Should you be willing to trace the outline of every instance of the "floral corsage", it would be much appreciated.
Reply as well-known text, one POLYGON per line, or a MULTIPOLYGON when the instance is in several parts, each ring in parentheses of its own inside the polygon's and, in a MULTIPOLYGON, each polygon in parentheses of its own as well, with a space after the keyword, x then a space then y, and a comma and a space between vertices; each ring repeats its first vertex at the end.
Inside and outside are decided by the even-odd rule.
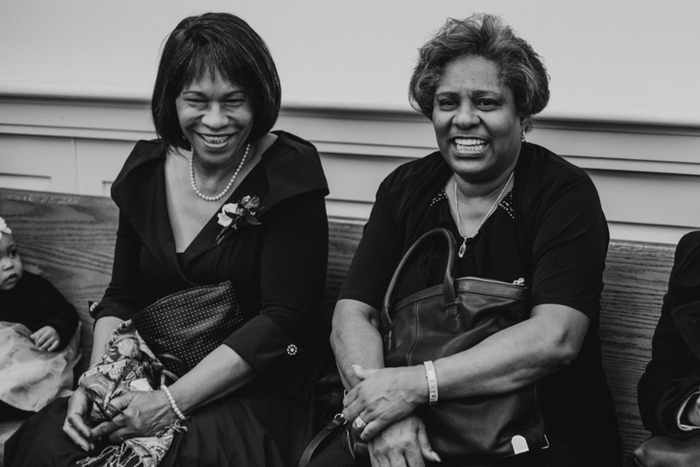
POLYGON ((223 227, 216 238, 217 245, 220 245, 224 238, 226 231, 230 228, 237 229, 242 222, 252 225, 260 225, 261 223, 255 216, 256 212, 260 209, 260 199, 256 196, 244 196, 241 200, 235 203, 223 204, 221 211, 218 215, 218 224, 223 227))

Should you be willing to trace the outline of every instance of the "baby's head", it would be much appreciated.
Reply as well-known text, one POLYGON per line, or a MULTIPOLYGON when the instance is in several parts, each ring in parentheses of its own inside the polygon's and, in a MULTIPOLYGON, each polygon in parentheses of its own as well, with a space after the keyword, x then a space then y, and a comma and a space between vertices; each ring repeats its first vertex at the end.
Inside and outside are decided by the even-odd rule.
POLYGON ((2 217, 0 217, 0 291, 4 291, 12 289, 23 275, 23 266, 18 251, 17 247, 14 242, 11 229, 7 225, 2 217))

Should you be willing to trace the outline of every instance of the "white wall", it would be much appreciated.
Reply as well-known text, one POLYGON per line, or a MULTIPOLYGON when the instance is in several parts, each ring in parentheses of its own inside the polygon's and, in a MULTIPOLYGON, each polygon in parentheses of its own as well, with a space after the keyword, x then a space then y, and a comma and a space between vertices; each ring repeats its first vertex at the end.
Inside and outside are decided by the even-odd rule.
POLYGON ((257 0, 245 1, 201 0, 197 2, 181 0, 0 0, 0 186, 107 196, 111 182, 136 139, 153 137, 148 104, 162 41, 182 17, 207 11, 232 11, 247 20, 269 44, 279 69, 283 86, 283 110, 277 126, 309 139, 319 147, 332 192, 327 201, 331 215, 367 217, 378 182, 399 163, 425 154, 436 147, 430 122, 410 110, 405 92, 418 48, 449 16, 465 17, 477 10, 501 15, 543 56, 551 77, 552 100, 528 138, 557 152, 589 171, 599 190, 613 238, 674 243, 686 231, 700 227, 700 33, 696 24, 700 18, 700 3, 695 0, 669 0, 663 3, 626 0, 557 1, 553 0, 439 0, 257 0))
POLYGON ((242 1, 220 0, 119 0, 1 0, 0 13, 0 89, 71 90, 77 93, 114 93, 140 97, 149 97, 162 40, 184 16, 211 10, 235 12, 248 21, 269 44, 280 69, 286 100, 293 103, 363 106, 396 109, 406 108, 406 87, 419 45, 450 16, 462 18, 478 10, 502 15, 544 57, 552 79, 552 100, 548 114, 603 119, 617 119, 700 124, 700 80, 696 79, 700 66, 700 3, 695 0, 668 0, 662 3, 636 0, 536 0, 524 1, 502 0, 261 0, 242 1))

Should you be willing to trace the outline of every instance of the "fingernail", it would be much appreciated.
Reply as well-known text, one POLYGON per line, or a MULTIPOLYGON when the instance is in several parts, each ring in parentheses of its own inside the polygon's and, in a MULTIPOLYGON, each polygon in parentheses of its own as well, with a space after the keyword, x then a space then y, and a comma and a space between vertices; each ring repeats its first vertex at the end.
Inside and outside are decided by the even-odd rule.
POLYGON ((433 451, 432 453, 432 457, 434 458, 436 462, 441 462, 441 459, 437 453, 433 451))
POLYGON ((363 368, 359 365, 355 364, 351 366, 353 367, 351 368, 355 369, 359 369, 363 368))

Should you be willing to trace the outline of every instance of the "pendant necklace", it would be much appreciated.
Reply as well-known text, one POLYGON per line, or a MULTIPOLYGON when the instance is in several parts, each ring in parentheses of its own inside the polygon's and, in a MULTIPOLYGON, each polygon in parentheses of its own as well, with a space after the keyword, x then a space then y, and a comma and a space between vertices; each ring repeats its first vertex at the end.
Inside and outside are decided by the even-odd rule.
POLYGON ((197 188, 195 180, 194 157, 194 152, 190 158, 190 179, 191 185, 195 193, 201 198, 207 201, 216 201, 222 198, 229 190, 235 181, 246 160, 251 145, 249 142, 242 158, 242 159, 227 185, 222 192, 214 196, 209 196, 205 195, 197 188))
POLYGON ((461 221, 458 194, 457 182, 455 178, 454 186, 455 206, 457 217, 457 223, 458 231, 463 240, 458 252, 459 259, 463 257, 466 251, 466 245, 467 239, 475 237, 484 223, 497 207, 505 191, 509 185, 513 177, 514 172, 512 172, 504 185, 495 201, 487 212, 474 232, 468 237, 461 233, 461 221))

